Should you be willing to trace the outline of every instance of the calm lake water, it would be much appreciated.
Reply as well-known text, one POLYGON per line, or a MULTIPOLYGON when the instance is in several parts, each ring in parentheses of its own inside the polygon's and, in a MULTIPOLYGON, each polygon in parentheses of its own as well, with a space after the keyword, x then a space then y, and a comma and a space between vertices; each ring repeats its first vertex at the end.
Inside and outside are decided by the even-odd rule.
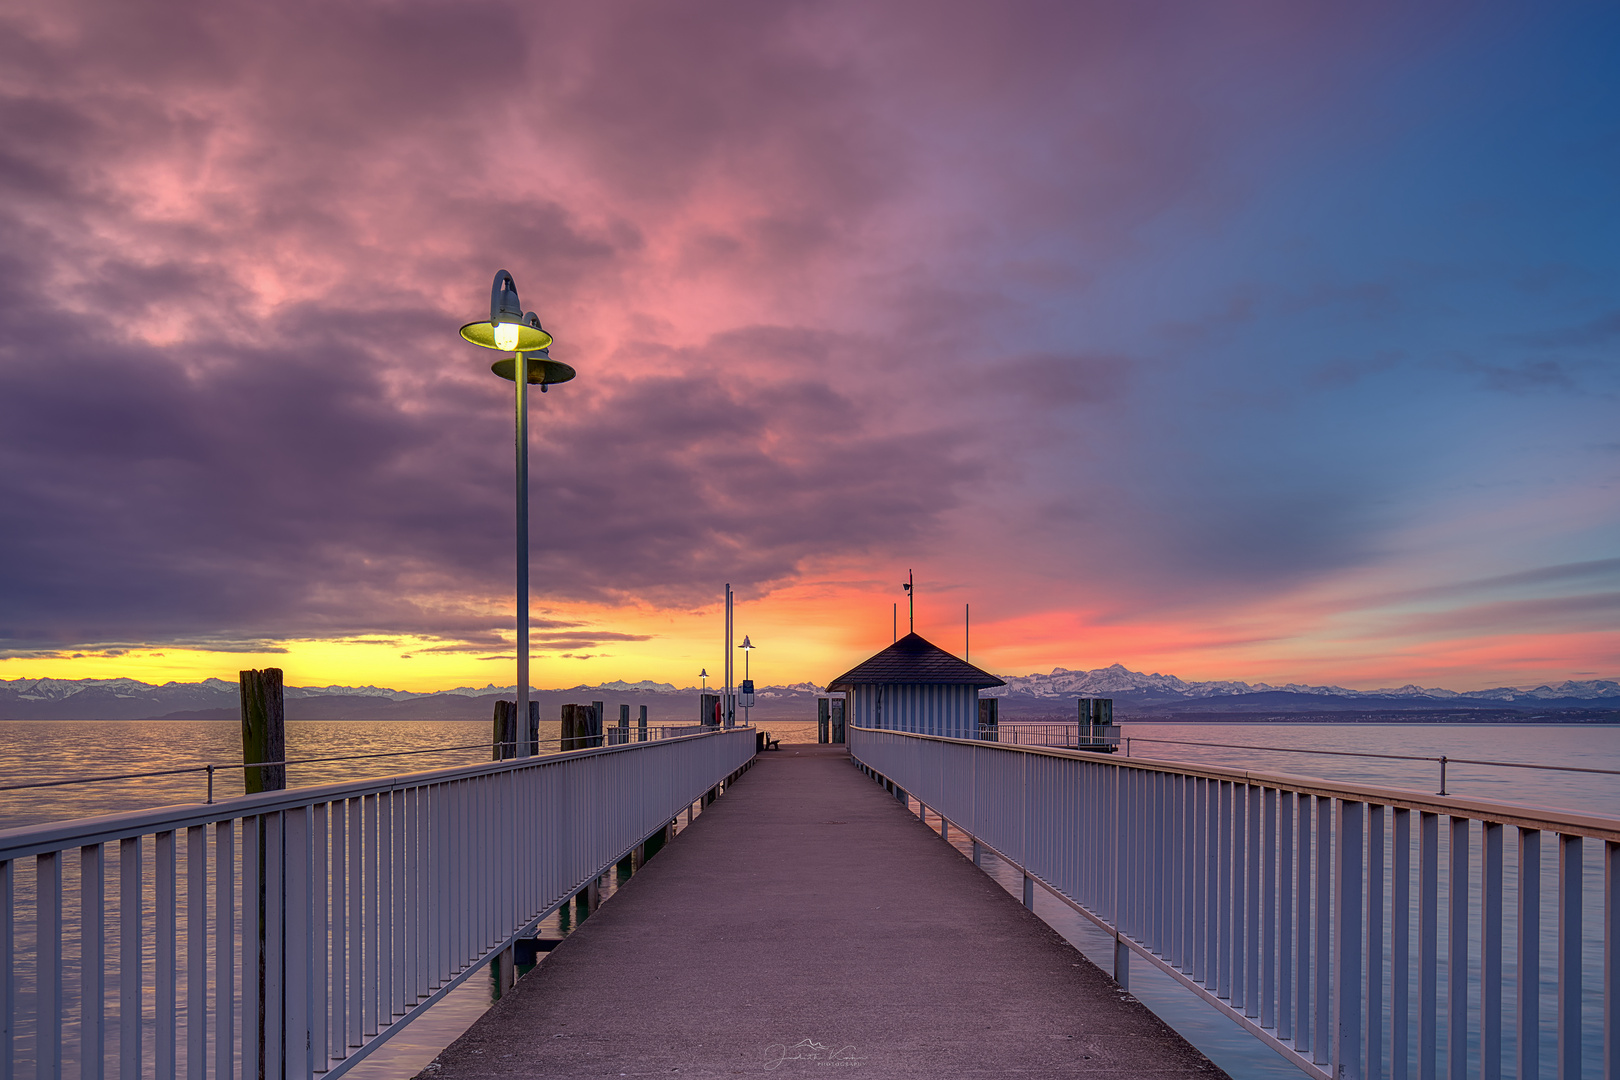
MULTIPOLYGON (((1597 725, 1209 724, 1122 724, 1133 757, 1179 760, 1382 785, 1429 793, 1438 792, 1439 766, 1436 762, 1340 757, 1291 751, 1330 751, 1620 769, 1620 726, 1597 725)), ((237 723, 212 721, 0 721, 0 785, 240 761, 240 735, 237 723)), ((433 750, 408 756, 290 766, 290 787, 398 774, 489 760, 487 721, 400 721, 396 722, 289 722, 288 757, 331 757, 433 750)), ((0 829, 168 804, 204 801, 207 779, 201 774, 83 784, 0 794, 0 829)), ((1447 766, 1447 791, 1455 796, 1563 809, 1620 818, 1620 777, 1452 763, 1447 766)), ((1133 967, 1133 992, 1236 1077, 1294 1077, 1297 1071, 1170 980, 1140 963, 1133 967)), ((413 1074, 466 1028, 491 1002, 491 984, 477 977, 464 984, 350 1074, 358 1080, 413 1074)), ((1107 965, 1111 945, 1075 914, 1042 894, 1037 912, 1096 961, 1107 965)), ((815 723, 775 722, 765 726, 786 742, 814 742, 815 723)), ((214 776, 215 799, 241 794, 241 769, 221 768, 214 776)), ((1596 1077, 1601 1066, 1600 1028, 1592 1024, 1584 1073, 1596 1077)), ((1589 865, 1589 920, 1602 908, 1594 865, 1589 865)), ((991 860, 986 869, 1017 895, 1017 875, 991 860)), ((555 937, 571 929, 567 916, 553 915, 541 933, 555 937)), ((1585 965, 1595 992, 1602 956, 1595 952, 1585 965)), ((556 739, 558 724, 542 725, 541 739, 556 739)), ((1550 910, 1544 917, 1544 935, 1555 932, 1550 910)), ((1543 945, 1543 957, 1554 956, 1551 939, 1543 945)), ((1550 1009, 1551 984, 1544 990, 1544 1008, 1550 1009)), ((1549 887, 1554 879, 1549 867, 1542 877, 1549 887)), ((605 880, 607 896, 619 883, 605 880)))

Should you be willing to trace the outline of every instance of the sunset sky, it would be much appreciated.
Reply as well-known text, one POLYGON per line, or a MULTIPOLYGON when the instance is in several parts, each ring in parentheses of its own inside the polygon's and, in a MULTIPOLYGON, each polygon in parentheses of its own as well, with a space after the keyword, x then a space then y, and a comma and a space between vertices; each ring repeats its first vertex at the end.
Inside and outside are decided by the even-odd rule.
POLYGON ((900 582, 916 571, 919 632, 957 652, 972 603, 972 661, 1002 674, 1113 664, 1201 679, 1471 688, 1620 676, 1620 8, 1610 4, 920 3, 173 3, 10 0, 0 11, 0 677, 195 679, 277 664, 293 685, 374 684, 417 690, 512 682, 512 389, 456 328, 487 313, 490 278, 505 267, 580 378, 533 400, 535 685, 650 678, 689 686, 722 664, 720 598, 731 581, 759 682, 824 682, 889 641, 900 582))

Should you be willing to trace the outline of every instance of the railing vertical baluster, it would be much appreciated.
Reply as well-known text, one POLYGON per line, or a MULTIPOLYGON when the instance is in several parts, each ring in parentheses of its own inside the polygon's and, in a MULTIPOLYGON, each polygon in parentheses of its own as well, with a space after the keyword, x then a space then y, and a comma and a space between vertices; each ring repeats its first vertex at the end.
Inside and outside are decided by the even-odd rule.
POLYGON ((1559 1080, 1579 1080, 1581 1073, 1581 971, 1583 838, 1577 835, 1559 834, 1559 910, 1557 948, 1557 1047, 1559 1080))
POLYGON ((208 935, 207 854, 207 826, 195 825, 186 829, 186 871, 187 891, 186 914, 186 1075, 189 1080, 205 1080, 207 1071, 207 1027, 208 1003, 207 948, 208 935))
POLYGON ((1331 919, 1333 832, 1333 798, 1318 796, 1316 800, 1318 842, 1316 855, 1315 918, 1317 963, 1314 969, 1315 987, 1313 992, 1315 1012, 1313 1027, 1313 1062, 1320 1064, 1328 1063, 1332 1041, 1331 1018, 1331 919))
MULTIPOLYGON (((240 1018, 243 1080, 257 1080, 261 1076, 263 1000, 261 991, 264 977, 260 950, 262 915, 260 900, 262 893, 263 837, 264 821, 263 817, 243 817, 242 822, 242 973, 240 1018)), ((139 1072, 128 1072, 127 1077, 137 1077, 139 1072)))
POLYGON ((214 864, 215 870, 214 897, 214 947, 215 959, 213 997, 214 1002, 215 1080, 234 1080, 235 1014, 236 933, 237 929, 235 893, 236 863, 234 853, 235 820, 229 819, 214 824, 214 864))
POLYGON ((80 848, 80 924, 81 958, 80 1029, 79 1052, 80 1080, 101 1080, 105 1073, 105 976, 105 886, 103 844, 92 844, 80 848))
MULTIPOLYGON (((470 840, 466 823, 469 780, 454 781, 452 837, 455 864, 454 883, 455 915, 452 940, 453 945, 452 972, 460 972, 467 962, 471 952, 470 936, 471 914, 469 901, 470 875, 470 840)), ((565 819, 558 818, 562 829, 570 828, 565 819)))
POLYGON ((1278 789, 1266 786, 1262 791, 1262 830, 1259 850, 1262 857, 1260 891, 1261 898, 1260 1021, 1262 1027, 1276 1029, 1278 1023, 1276 1003, 1277 985, 1277 912, 1279 901, 1277 864, 1279 853, 1277 824, 1278 804, 1278 789))
POLYGON ((1603 1080, 1620 1080, 1620 1018, 1620 842, 1605 841, 1602 866, 1604 901, 1603 928, 1603 989, 1602 1020, 1604 1056, 1602 1074, 1603 1080))
POLYGON ((338 799, 330 803, 329 816, 330 843, 329 853, 331 881, 330 890, 330 964, 329 979, 330 991, 325 1052, 328 1061, 341 1060, 347 1056, 347 1021, 349 1009, 348 962, 350 929, 348 917, 348 878, 351 871, 347 844, 349 808, 348 800, 338 799))
POLYGON ((379 942, 380 931, 379 892, 379 795, 367 795, 364 799, 364 843, 362 876, 364 897, 364 921, 359 934, 362 950, 362 1022, 361 1041, 379 1031, 379 1001, 383 996, 380 986, 381 972, 379 942))
POLYGON ((1141 774, 1134 769, 1123 773, 1124 810, 1119 823, 1124 860, 1124 875, 1122 884, 1123 908, 1118 919, 1118 928, 1125 936, 1138 937, 1138 897, 1141 848, 1139 794, 1141 774))
MULTIPOLYGON (((434 894, 431 940, 432 953, 431 964, 435 985, 441 985, 448 981, 450 966, 448 962, 448 905, 450 868, 447 859, 447 836, 448 816, 447 784, 433 785, 430 792, 430 806, 432 813, 432 829, 430 839, 431 878, 434 894)), ((536 815, 534 820, 543 821, 543 817, 536 815)))
POLYGON ((1269 860, 1271 849, 1261 849, 1261 789, 1257 786, 1246 786, 1248 801, 1247 824, 1248 828, 1246 904, 1247 922, 1245 937, 1246 944, 1245 1015, 1258 1018, 1261 1006, 1261 909, 1269 900, 1260 893, 1261 863, 1269 860))
POLYGON ((53 851, 36 855, 36 993, 37 997, 36 1060, 39 1080, 58 1080, 62 1074, 63 1003, 61 926, 62 912, 61 894, 62 886, 61 863, 58 852, 53 851))
POLYGON ((1301 793, 1296 796, 1298 841, 1297 855, 1296 908, 1295 1026, 1294 1049, 1307 1054, 1311 1047, 1311 1032, 1313 1013, 1311 1006, 1312 975, 1311 952, 1311 860, 1313 845, 1312 796, 1301 793))
POLYGON ((285 903, 285 816, 281 811, 263 815, 264 827, 263 938, 267 960, 263 973, 263 1039, 262 1046, 264 1077, 273 1080, 282 1076, 286 1030, 285 1009, 284 925, 285 903))
POLYGON ((426 905, 424 899, 427 884, 425 880, 425 862, 422 858, 423 834, 421 788, 414 786, 406 790, 406 881, 409 886, 406 943, 410 976, 406 997, 407 1006, 412 1006, 427 995, 425 958, 427 947, 424 937, 426 926, 423 916, 426 905))
POLYGON ((1179 790, 1179 777, 1166 772, 1160 776, 1163 787, 1163 845, 1159 854, 1165 880, 1161 910, 1163 958, 1172 966, 1178 966, 1180 917, 1179 894, 1181 860, 1178 831, 1180 821, 1177 797, 1179 790))
POLYGON ((1128 961, 1129 951, 1123 940, 1124 913, 1122 899, 1127 853, 1123 834, 1128 810, 1125 804, 1125 769, 1115 766, 1109 778, 1112 795, 1108 806, 1107 834, 1112 848, 1108 860, 1109 872, 1108 893, 1114 931, 1113 978, 1123 986, 1128 985, 1128 961))
POLYGON ((1246 936, 1248 897, 1246 886, 1248 854, 1247 845, 1247 824, 1248 812, 1247 785, 1234 783, 1232 787, 1231 847, 1232 853, 1231 891, 1232 901, 1230 925, 1226 928, 1231 940, 1230 978, 1231 982, 1230 1001, 1233 1008, 1240 1012, 1245 1010, 1248 993, 1245 980, 1246 936))
POLYGON ((1435 1080, 1437 1048, 1438 886, 1438 814, 1421 811, 1419 829, 1419 968, 1419 1045, 1418 1050, 1419 1080, 1435 1080))
POLYGON ((408 924, 407 905, 411 884, 406 872, 407 807, 403 790, 390 793, 393 856, 391 860, 392 876, 390 888, 393 903, 391 921, 392 935, 392 1019, 403 1015, 408 1004, 411 980, 406 943, 408 924))
POLYGON ((1204 885, 1205 907, 1203 914, 1205 946, 1205 969, 1204 986, 1218 993, 1219 981, 1221 932, 1219 928, 1220 896, 1220 855, 1222 847, 1220 839, 1221 790, 1223 782, 1211 778, 1206 782, 1205 855, 1204 885))
POLYGON ((172 1080, 176 1075, 176 1005, 177 924, 176 919, 176 840, 173 830, 164 830, 155 834, 155 878, 154 887, 155 941, 154 964, 155 998, 154 1067, 156 1080, 172 1080))
POLYGON ((1278 791, 1278 843, 1277 854, 1278 884, 1276 891, 1278 915, 1277 942, 1278 946, 1277 969, 1277 1014, 1276 1027, 1278 1039, 1286 1041, 1294 1037, 1294 924, 1296 879, 1295 868, 1295 819, 1297 795, 1290 791, 1278 791))
POLYGON ((1397 807, 1393 813, 1391 863, 1391 1080, 1408 1080, 1410 1055, 1410 993, 1411 811, 1397 807))
POLYGON ((14 956, 15 944, 15 928, 14 873, 12 860, 0 860, 0 1080, 15 1080, 14 1035, 16 1020, 16 977, 14 956))
POLYGON ((1480 944, 1481 1000, 1480 1017, 1481 1080, 1501 1080, 1501 1066, 1503 878, 1503 826, 1499 823, 1484 820, 1482 827, 1481 925, 1480 944))
POLYGON ((366 898, 370 888, 365 840, 365 798, 349 799, 346 814, 349 833, 347 843, 348 871, 347 968, 349 979, 346 1042, 348 1048, 356 1048, 363 1044, 366 1012, 366 898))
POLYGON ((1518 882, 1518 955, 1516 959, 1518 991, 1515 1025, 1518 1030, 1518 1080, 1537 1080, 1541 1074, 1541 831, 1537 829, 1520 829, 1520 878, 1518 882))
POLYGON ((311 1067, 316 1072, 326 1072, 330 1055, 328 1043, 328 1022, 332 984, 330 978, 330 883, 334 875, 329 860, 330 843, 329 804, 322 802, 311 807, 310 834, 310 977, 311 995, 308 1013, 311 1067))
POLYGON ((1209 930, 1208 883, 1210 867, 1208 838, 1209 796, 1210 781, 1203 777, 1195 777, 1194 782, 1193 867, 1192 978, 1205 986, 1211 985, 1213 967, 1209 962, 1209 930))
POLYGON ((1162 956, 1168 953, 1168 923, 1166 909, 1167 860, 1171 852, 1171 842, 1168 833, 1169 817, 1166 806, 1167 794, 1167 774, 1155 771, 1151 775, 1152 813, 1154 835, 1151 850, 1152 889, 1147 900, 1151 906, 1152 951, 1162 956))
POLYGON ((1234 784, 1227 781, 1218 781, 1215 785, 1218 803, 1218 876, 1216 918, 1213 929, 1217 944, 1216 970, 1216 993, 1219 998, 1229 999, 1231 995, 1232 935, 1232 850, 1233 838, 1232 805, 1234 784))
POLYGON ((284 812, 284 971, 283 1060, 286 1080, 307 1080, 313 1073, 313 1042, 311 1024, 315 1004, 313 989, 312 849, 312 807, 300 806, 284 812))
POLYGON ((395 1008, 395 988, 396 976, 394 940, 394 905, 396 890, 393 854, 394 818, 393 793, 384 791, 377 796, 377 922, 375 938, 378 980, 375 1031, 379 1032, 391 1024, 395 1008))
POLYGON ((1197 865, 1199 827, 1198 806, 1199 780, 1195 777, 1185 775, 1182 779, 1182 846, 1183 856, 1182 879, 1182 906, 1181 955, 1179 965, 1183 971, 1196 979, 1200 965, 1197 935, 1197 912, 1199 904, 1197 865))
POLYGON ((1332 1071, 1337 1080, 1360 1080, 1363 1029, 1362 1000, 1362 938, 1363 804, 1340 799, 1337 804, 1334 853, 1333 938, 1334 1019, 1333 1028, 1332 1071))
POLYGON ((1467 996, 1469 903, 1470 895, 1469 875, 1471 835, 1470 820, 1453 814, 1450 819, 1450 849, 1448 889, 1449 907, 1448 920, 1447 1059, 1449 1080, 1467 1080, 1467 1042, 1469 1013, 1467 996))
POLYGON ((1366 1031, 1366 1051, 1364 1061, 1364 1076, 1369 1080, 1383 1080, 1383 1062, 1384 898, 1386 880, 1384 864, 1385 842, 1385 806, 1371 803, 1368 809, 1367 842, 1366 982, 1367 1000, 1364 1022, 1366 1031))

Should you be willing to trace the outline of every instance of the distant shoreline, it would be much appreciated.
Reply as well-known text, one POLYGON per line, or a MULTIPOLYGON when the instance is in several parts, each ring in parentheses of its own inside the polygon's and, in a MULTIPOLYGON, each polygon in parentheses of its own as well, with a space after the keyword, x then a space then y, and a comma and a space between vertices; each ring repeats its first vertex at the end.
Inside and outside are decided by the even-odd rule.
MULTIPOLYGON (((1219 713, 1197 712, 1144 715, 1115 714, 1117 724, 1221 726, 1225 725, 1274 726, 1323 725, 1389 726, 1394 727, 1433 725, 1484 726, 1504 725, 1545 726, 1591 726, 1620 725, 1620 709, 1561 709, 1549 715, 1526 710, 1406 710, 1372 715, 1327 711, 1282 715, 1271 713, 1219 713)), ((216 715, 220 710, 206 710, 207 715, 170 715, 146 717, 0 717, 3 723, 144 723, 171 722, 237 723, 238 715, 216 715)), ((486 718, 467 716, 395 716, 287 716, 288 723, 489 723, 486 718)), ((1075 722, 1066 712, 1002 715, 1003 724, 1054 724, 1075 722)), ((815 714, 797 711, 752 717, 755 724, 816 722, 815 714)), ((684 723, 686 718, 650 718, 653 724, 684 723)))

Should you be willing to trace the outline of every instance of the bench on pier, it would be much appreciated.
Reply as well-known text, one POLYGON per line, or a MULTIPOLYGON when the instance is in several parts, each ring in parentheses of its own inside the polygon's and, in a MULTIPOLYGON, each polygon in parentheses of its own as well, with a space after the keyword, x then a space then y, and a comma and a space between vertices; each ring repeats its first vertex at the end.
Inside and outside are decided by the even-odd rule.
POLYGON ((773 739, 770 732, 766 731, 761 731, 757 733, 757 745, 756 752, 761 752, 765 750, 779 750, 780 738, 773 739))

